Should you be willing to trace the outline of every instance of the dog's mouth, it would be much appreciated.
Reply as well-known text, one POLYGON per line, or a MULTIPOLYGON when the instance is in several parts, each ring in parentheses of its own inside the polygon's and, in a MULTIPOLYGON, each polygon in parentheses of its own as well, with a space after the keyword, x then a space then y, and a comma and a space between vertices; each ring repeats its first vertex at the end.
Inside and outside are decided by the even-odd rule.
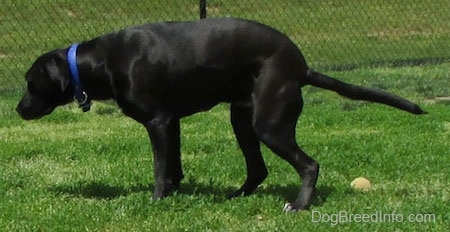
POLYGON ((38 119, 53 112, 55 108, 54 106, 49 105, 42 101, 32 100, 27 96, 25 96, 19 103, 16 109, 18 113, 23 119, 28 120, 38 119))
POLYGON ((55 107, 48 107, 42 110, 30 110, 17 107, 17 109, 16 110, 21 117, 23 119, 28 120, 39 119, 46 115, 47 115, 53 112, 54 108, 55 107))
POLYGON ((55 108, 56 107, 49 107, 45 109, 40 117, 44 117, 43 116, 51 114, 55 108))

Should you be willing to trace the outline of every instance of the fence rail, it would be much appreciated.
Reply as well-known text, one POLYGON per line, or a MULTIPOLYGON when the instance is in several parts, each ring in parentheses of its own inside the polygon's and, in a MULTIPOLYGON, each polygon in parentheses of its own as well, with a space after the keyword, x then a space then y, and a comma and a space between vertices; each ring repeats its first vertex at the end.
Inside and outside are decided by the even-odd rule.
MULTIPOLYGON (((318 1, 296 0, 249 0, 245 1, 219 0, 207 0, 207 17, 237 17, 251 19, 265 23, 285 33, 298 44, 310 65, 316 69, 327 70, 344 70, 363 66, 396 65, 415 65, 423 63, 435 63, 450 62, 450 0, 357 0, 353 1, 341 0, 324 0, 318 1)), ((36 57, 45 52, 55 48, 66 47, 71 43, 85 40, 132 25, 158 21, 195 20, 199 18, 199 0, 133 0, 129 1, 105 0, 1 0, 0 5, 0 91, 16 90, 23 87, 23 76, 36 57)))

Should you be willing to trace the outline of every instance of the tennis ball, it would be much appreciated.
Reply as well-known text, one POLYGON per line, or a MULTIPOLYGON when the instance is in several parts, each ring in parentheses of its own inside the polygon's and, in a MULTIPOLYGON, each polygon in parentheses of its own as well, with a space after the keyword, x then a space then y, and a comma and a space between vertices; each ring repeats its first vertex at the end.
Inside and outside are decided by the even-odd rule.
POLYGON ((357 190, 364 191, 369 191, 372 187, 372 186, 369 180, 363 177, 358 177, 351 182, 350 186, 355 189, 357 190))

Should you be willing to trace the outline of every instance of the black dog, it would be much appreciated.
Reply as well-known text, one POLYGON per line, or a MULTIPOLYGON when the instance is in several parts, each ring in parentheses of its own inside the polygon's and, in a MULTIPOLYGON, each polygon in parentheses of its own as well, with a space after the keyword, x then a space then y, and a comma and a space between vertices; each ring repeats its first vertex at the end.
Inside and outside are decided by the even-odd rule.
POLYGON ((220 102, 231 102, 231 122, 240 147, 245 157, 247 169, 247 180, 232 196, 250 195, 267 176, 267 170, 260 151, 260 142, 264 143, 275 153, 290 163, 303 179, 297 199, 284 207, 287 212, 309 208, 319 171, 319 165, 299 148, 295 139, 295 127, 303 105, 300 87, 310 85, 331 90, 349 98, 383 103, 416 114, 425 113, 417 105, 407 100, 385 92, 347 84, 309 69, 299 49, 287 36, 265 25, 245 20, 227 18, 222 19, 209 19, 193 22, 181 22, 159 23, 130 28, 102 36, 70 48, 56 50, 40 56, 26 74, 27 92, 16 109, 23 119, 35 119, 51 113, 57 106, 70 103, 75 95, 84 111, 89 110, 90 100, 114 99, 126 115, 145 125, 152 143, 155 166, 155 182, 154 199, 164 198, 172 190, 178 188, 183 175, 180 158, 180 118, 209 109, 220 102))

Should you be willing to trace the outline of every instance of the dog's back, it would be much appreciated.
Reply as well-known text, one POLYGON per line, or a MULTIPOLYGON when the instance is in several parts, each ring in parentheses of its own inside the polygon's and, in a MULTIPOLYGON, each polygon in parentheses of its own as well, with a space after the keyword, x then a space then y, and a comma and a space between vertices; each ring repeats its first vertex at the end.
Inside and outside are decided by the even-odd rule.
POLYGON ((262 60, 271 56, 275 53, 283 50, 296 52, 300 58, 301 56, 300 52, 296 46, 287 36, 276 30, 266 25, 255 22, 242 19, 228 18, 214 18, 197 21, 177 22, 169 22, 155 23, 132 27, 100 37, 103 44, 111 44, 109 51, 114 54, 120 55, 121 52, 137 54, 142 53, 146 53, 155 60, 165 59, 172 65, 188 62, 189 67, 195 64, 213 66, 234 65, 245 62, 252 62, 256 60, 262 60), (119 50, 122 46, 123 51, 119 50))

